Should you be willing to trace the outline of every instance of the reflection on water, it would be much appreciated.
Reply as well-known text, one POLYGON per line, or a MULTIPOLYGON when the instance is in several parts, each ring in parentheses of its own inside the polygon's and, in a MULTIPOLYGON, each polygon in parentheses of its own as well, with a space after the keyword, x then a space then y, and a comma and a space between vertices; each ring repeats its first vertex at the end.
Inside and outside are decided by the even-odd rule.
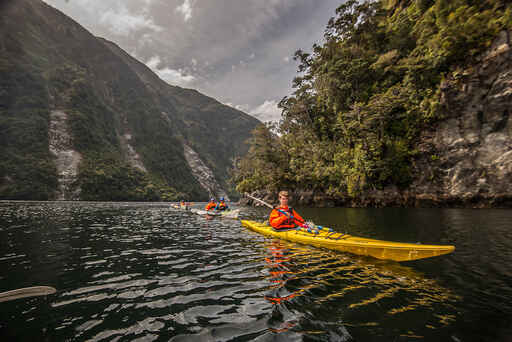
MULTIPOLYGON (((0 291, 36 285, 49 285, 58 288, 55 295, 0 304, 0 341, 46 340, 109 341, 129 340, 156 341, 248 341, 257 340, 344 341, 348 340, 367 341, 451 340, 456 341, 505 340, 512 299, 511 280, 512 231, 506 228, 512 216, 505 211, 392 210, 387 211, 338 209, 304 210, 305 215, 324 225, 337 221, 336 229, 363 236, 408 241, 455 243, 458 249, 452 255, 403 264, 355 256, 266 238, 241 227, 238 221, 221 219, 208 220, 204 217, 170 208, 166 204, 86 203, 4 203, 0 204, 0 291), (486 319, 492 319, 493 325, 485 325, 486 319), (485 219, 479 216, 488 213, 485 219)), ((262 219, 267 212, 244 207, 245 217, 262 219)))
MULTIPOLYGON (((266 245, 268 255, 265 259, 269 272, 268 278, 273 285, 265 298, 280 310, 284 307, 288 310, 299 310, 306 305, 311 312, 318 311, 321 315, 328 307, 332 331, 334 324, 340 329, 338 337, 346 340, 350 335, 345 327, 364 327, 367 333, 370 328, 375 335, 386 334, 390 324, 398 324, 401 319, 400 314, 413 311, 417 315, 421 313, 429 316, 428 329, 434 329, 449 325, 456 317, 456 305, 461 298, 431 279, 427 278, 410 267, 376 260, 360 259, 330 251, 315 250, 302 246, 274 239, 266 245), (443 315, 435 314, 442 311, 443 315)), ((273 330, 281 332, 293 329, 300 330, 301 326, 295 318, 291 321, 282 322, 282 326, 273 330)), ((407 333, 401 335, 420 336, 414 332, 414 325, 418 325, 419 330, 423 330, 425 326, 424 322, 407 322, 407 333)), ((316 333, 320 333, 326 329, 320 328, 316 333)))

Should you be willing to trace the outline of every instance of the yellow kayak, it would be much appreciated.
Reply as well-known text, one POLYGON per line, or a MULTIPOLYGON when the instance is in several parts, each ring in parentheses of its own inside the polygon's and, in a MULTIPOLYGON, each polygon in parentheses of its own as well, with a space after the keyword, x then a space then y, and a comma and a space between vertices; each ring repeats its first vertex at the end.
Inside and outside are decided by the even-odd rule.
POLYGON ((280 232, 275 231, 272 227, 255 221, 241 220, 242 225, 256 232, 281 239, 333 250, 352 253, 358 255, 371 256, 379 259, 399 261, 408 261, 432 257, 450 253, 454 251, 456 247, 449 245, 429 245, 393 242, 373 239, 362 238, 336 232, 329 232, 325 229, 321 230, 318 234, 310 233, 303 230, 292 230, 280 232))

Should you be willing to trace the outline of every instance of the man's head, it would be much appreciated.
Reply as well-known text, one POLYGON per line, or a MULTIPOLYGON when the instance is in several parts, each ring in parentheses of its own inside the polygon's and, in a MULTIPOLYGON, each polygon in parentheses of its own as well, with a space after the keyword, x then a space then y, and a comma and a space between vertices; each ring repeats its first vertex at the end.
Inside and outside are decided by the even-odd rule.
POLYGON ((280 191, 278 195, 279 199, 280 206, 288 206, 289 196, 290 198, 288 191, 280 191))

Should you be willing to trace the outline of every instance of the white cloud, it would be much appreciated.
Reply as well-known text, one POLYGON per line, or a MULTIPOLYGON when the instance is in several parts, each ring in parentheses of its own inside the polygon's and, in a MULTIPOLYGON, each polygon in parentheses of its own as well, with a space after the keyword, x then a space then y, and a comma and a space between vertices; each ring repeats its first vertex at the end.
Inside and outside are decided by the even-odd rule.
POLYGON ((184 19, 185 22, 191 19, 192 17, 192 5, 191 0, 184 0, 183 4, 177 7, 176 8, 175 10, 183 15, 184 19))
POLYGON ((147 17, 144 15, 136 15, 130 12, 125 8, 121 8, 119 11, 109 10, 103 13, 100 18, 100 23, 109 27, 110 31, 118 35, 125 36, 129 36, 132 31, 149 30, 157 32, 161 32, 163 28, 155 24, 152 19, 147 17))
POLYGON ((240 111, 245 112, 249 112, 249 106, 248 104, 238 105, 234 104, 231 102, 226 102, 225 105, 232 107, 240 111))
POLYGON ((153 70, 158 69, 159 66, 161 62, 161 60, 159 56, 153 56, 150 60, 146 62, 146 66, 153 70))
POLYGON ((172 85, 186 86, 196 79, 193 75, 185 75, 182 69, 172 69, 168 67, 160 68, 161 60, 159 56, 155 56, 145 63, 151 69, 163 80, 172 85))
POLYGON ((142 2, 146 3, 145 4, 144 8, 143 6, 142 9, 142 13, 146 13, 145 14, 149 13, 149 10, 154 1, 152 0, 143 0, 142 2))
POLYGON ((284 62, 289 63, 290 61, 290 57, 286 56, 288 57, 284 57, 283 60, 284 62))
POLYGON ((185 86, 189 84, 196 79, 195 78, 195 77, 191 75, 184 75, 182 69, 174 70, 175 69, 165 68, 164 69, 160 69, 155 72, 159 75, 160 79, 161 78, 170 84, 174 85, 178 85, 185 86))
POLYGON ((278 121, 281 117, 281 111, 278 107, 278 102, 273 100, 265 100, 264 103, 258 106, 248 113, 263 122, 278 121))

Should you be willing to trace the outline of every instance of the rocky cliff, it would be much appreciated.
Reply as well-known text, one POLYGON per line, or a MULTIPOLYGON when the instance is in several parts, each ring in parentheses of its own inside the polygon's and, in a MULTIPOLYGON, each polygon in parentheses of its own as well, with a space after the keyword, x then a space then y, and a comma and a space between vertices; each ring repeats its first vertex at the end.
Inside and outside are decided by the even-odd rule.
POLYGON ((478 63, 455 73, 441 84, 441 102, 445 116, 433 128, 423 132, 418 147, 420 154, 415 166, 417 177, 407 192, 403 194, 403 201, 410 201, 409 196, 418 204, 458 204, 470 206, 490 206, 512 205, 512 121, 510 115, 512 100, 512 56, 510 42, 510 32, 503 31, 490 48, 480 57, 478 63))
POLYGON ((4 0, 0 5, 0 199, 155 200, 170 200, 182 197, 192 200, 206 199, 212 195, 223 195, 231 191, 227 181, 233 158, 244 154, 248 150, 245 141, 259 121, 250 116, 191 89, 185 89, 167 84, 143 64, 133 58, 113 43, 94 36, 70 18, 39 0, 4 0))

